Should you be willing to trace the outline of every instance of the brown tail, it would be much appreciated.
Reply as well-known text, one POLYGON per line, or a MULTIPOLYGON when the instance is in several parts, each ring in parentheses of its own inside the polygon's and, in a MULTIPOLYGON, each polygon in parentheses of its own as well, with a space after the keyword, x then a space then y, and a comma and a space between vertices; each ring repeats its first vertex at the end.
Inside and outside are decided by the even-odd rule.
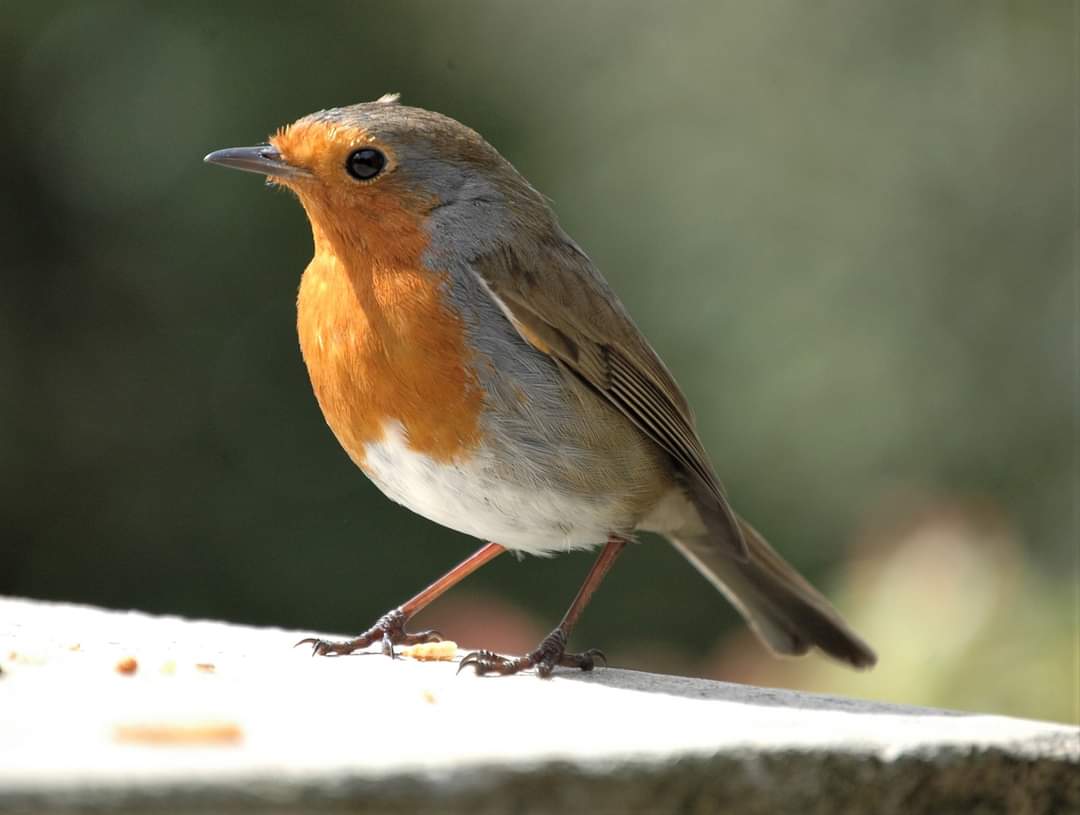
POLYGON ((784 560, 750 525, 740 518, 739 522, 749 551, 749 559, 743 563, 735 559, 707 536, 692 538, 670 538, 673 545, 734 604, 761 640, 774 652, 785 655, 803 655, 814 645, 830 656, 860 669, 872 667, 877 659, 874 651, 852 631, 829 602, 784 560))

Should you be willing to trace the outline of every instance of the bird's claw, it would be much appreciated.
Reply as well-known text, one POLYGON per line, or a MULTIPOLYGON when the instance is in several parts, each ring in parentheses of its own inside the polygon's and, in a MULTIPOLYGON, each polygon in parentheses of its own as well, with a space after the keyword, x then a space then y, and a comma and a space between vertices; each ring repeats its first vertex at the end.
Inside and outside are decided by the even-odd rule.
POLYGON ((512 671, 500 670, 509 666, 512 660, 497 654, 489 650, 478 650, 469 653, 461 659, 457 670, 457 674, 467 667, 473 667, 478 676, 488 673, 507 673, 512 671))
POLYGON ((409 645, 442 641, 442 637, 437 631, 431 630, 410 633, 405 630, 406 616, 400 609, 395 609, 383 616, 369 629, 353 639, 338 641, 334 641, 317 638, 304 638, 293 646, 312 645, 312 656, 334 656, 350 654, 367 647, 378 641, 383 654, 392 658, 396 657, 394 645, 409 645))
POLYGON ((605 653, 601 649, 591 648, 579 654, 568 655, 583 660, 586 664, 578 665, 581 669, 586 671, 591 670, 595 667, 597 658, 601 661, 604 667, 607 667, 608 661, 605 653))
POLYGON ((556 666, 578 668, 583 671, 592 671, 598 658, 606 667, 607 659, 604 653, 598 649, 590 649, 580 653, 569 653, 565 652, 566 638, 561 630, 556 629, 533 652, 516 658, 505 657, 488 650, 480 650, 469 653, 460 661, 457 674, 467 667, 472 667, 477 675, 495 674, 502 675, 510 675, 534 667, 541 678, 549 678, 556 666))
POLYGON ((301 640, 294 644, 294 648, 303 645, 312 645, 312 656, 317 656, 336 655, 350 653, 349 647, 353 641, 332 641, 309 637, 301 640))

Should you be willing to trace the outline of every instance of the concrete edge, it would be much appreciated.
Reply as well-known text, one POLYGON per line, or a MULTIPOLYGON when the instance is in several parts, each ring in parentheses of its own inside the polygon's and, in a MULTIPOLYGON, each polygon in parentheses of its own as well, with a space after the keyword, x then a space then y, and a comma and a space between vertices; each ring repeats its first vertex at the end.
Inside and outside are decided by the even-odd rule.
POLYGON ((798 810, 802 815, 971 811, 1045 813, 1080 811, 1080 757, 1071 734, 1065 733, 1018 746, 1022 749, 953 747, 913 751, 889 760, 846 750, 727 751, 708 756, 687 756, 662 761, 644 760, 572 762, 551 761, 511 766, 483 763, 455 773, 415 770, 382 777, 330 774, 322 779, 269 778, 263 775, 241 776, 209 783, 83 785, 43 792, 0 791, 0 811, 47 813, 176 813, 188 812, 251 813, 372 811, 392 815, 431 811, 433 802, 439 802, 438 812, 478 815, 501 813, 629 813, 737 811, 742 815, 798 810))

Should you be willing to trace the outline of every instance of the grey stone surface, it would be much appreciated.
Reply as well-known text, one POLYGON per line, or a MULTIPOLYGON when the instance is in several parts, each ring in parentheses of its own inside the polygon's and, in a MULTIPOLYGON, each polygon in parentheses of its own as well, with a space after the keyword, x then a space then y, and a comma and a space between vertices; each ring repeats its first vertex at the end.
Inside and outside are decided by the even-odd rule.
POLYGON ((1057 813, 1080 812, 1080 730, 1073 726, 890 705, 614 669, 559 674, 548 683, 529 675, 501 679, 456 675, 454 662, 393 661, 374 653, 318 660, 291 645, 304 633, 0 598, 0 811, 184 812, 711 813, 1057 813), (138 664, 133 674, 121 674, 116 666, 130 656, 138 664))

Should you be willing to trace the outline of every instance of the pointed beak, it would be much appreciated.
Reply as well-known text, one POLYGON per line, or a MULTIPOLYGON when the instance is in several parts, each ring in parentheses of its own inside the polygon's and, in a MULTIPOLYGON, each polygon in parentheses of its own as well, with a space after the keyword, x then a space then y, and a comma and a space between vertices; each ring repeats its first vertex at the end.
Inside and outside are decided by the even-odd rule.
POLYGON ((204 162, 249 172, 286 179, 311 176, 307 170, 288 163, 276 148, 268 144, 263 144, 250 147, 228 148, 212 152, 204 157, 204 162))

